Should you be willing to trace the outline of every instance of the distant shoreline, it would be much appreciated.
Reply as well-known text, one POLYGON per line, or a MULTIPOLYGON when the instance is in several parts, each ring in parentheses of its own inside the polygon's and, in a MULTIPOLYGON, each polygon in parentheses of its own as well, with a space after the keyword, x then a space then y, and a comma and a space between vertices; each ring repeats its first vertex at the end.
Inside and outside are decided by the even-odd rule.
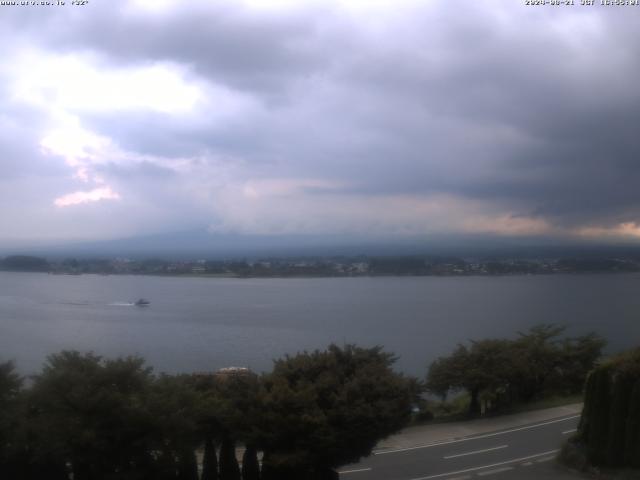
POLYGON ((53 275, 76 275, 87 274, 110 275, 148 275, 174 277, 237 278, 322 278, 431 276, 436 277, 499 276, 569 274, 623 273, 640 272, 640 256, 620 257, 609 257, 506 259, 487 258, 483 259, 427 256, 351 257, 306 257, 220 260, 194 259, 188 260, 109 258, 52 260, 40 257, 16 255, 0 259, 0 271, 33 272, 47 272, 53 275))
POLYGON ((222 279, 313 279, 376 278, 417 278, 421 277, 438 278, 455 278, 520 277, 561 276, 612 275, 635 274, 640 273, 640 271, 596 271, 574 272, 551 272, 529 273, 479 273, 457 274, 373 274, 351 275, 292 274, 288 275, 254 275, 224 274, 201 274, 153 273, 113 273, 107 274, 90 272, 69 274, 65 273, 57 273, 41 271, 0 270, 0 273, 41 274, 64 277, 94 276, 115 277, 135 276, 140 277, 222 279))

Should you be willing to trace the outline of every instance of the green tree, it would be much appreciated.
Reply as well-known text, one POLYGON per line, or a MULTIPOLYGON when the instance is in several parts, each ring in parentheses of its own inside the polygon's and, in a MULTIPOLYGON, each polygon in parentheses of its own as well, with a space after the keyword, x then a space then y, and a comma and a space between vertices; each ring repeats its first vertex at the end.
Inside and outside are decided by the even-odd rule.
POLYGON ((481 396, 487 400, 491 399, 496 403, 500 397, 508 392, 508 379, 511 374, 511 349, 508 340, 484 340, 471 342, 470 348, 460 344, 450 357, 441 357, 431 364, 427 377, 427 388, 432 392, 444 397, 451 390, 466 390, 470 396, 469 414, 476 415, 481 413, 481 396))
POLYGON ((532 327, 527 333, 519 332, 519 338, 513 342, 514 350, 513 354, 514 368, 514 375, 511 379, 513 388, 517 393, 519 399, 526 402, 534 399, 543 393, 547 384, 551 383, 558 374, 562 359, 561 351, 558 345, 558 337, 566 329, 560 326, 543 324, 532 327))
POLYGON ((204 443, 204 434, 200 424, 202 403, 200 395, 194 387, 191 376, 187 375, 179 375, 175 376, 163 374, 154 381, 146 405, 146 410, 152 419, 150 434, 152 441, 151 447, 159 459, 159 475, 163 478, 196 479, 194 453, 197 448, 204 443))
POLYGON ((341 348, 332 344, 326 351, 306 352, 276 360, 272 374, 263 376, 260 395, 262 410, 258 425, 260 446, 264 452, 263 465, 263 479, 312 478, 334 477, 332 470, 342 465, 356 461, 369 454, 379 440, 401 429, 409 421, 413 384, 390 368, 396 359, 378 347, 366 349, 350 345, 341 348))
POLYGON ((471 341, 469 346, 459 345, 451 355, 439 358, 430 364, 426 385, 429 391, 444 398, 450 391, 465 390, 470 394, 469 414, 476 415, 482 412, 481 401, 485 403, 484 410, 499 408, 517 401, 527 402, 548 394, 567 394, 580 392, 587 374, 600 356, 605 342, 601 337, 593 333, 575 338, 559 338, 565 328, 553 325, 537 325, 513 340, 505 339, 489 339, 478 341, 471 341))
POLYGON ((142 359, 135 357, 107 360, 92 354, 82 354, 72 351, 64 351, 48 358, 41 374, 35 377, 30 397, 30 416, 29 421, 36 439, 36 449, 41 455, 59 459, 71 465, 75 480, 106 478, 117 474, 122 478, 136 478, 142 475, 148 461, 148 416, 145 411, 145 396, 151 377, 149 368, 145 367, 142 359))
POLYGON ((223 418, 222 405, 224 400, 221 398, 216 379, 215 374, 200 374, 196 375, 192 375, 189 381, 190 386, 197 394, 196 422, 199 438, 203 439, 204 447, 203 455, 202 476, 201 480, 218 480, 219 476, 218 459, 216 451, 216 440, 221 439, 223 427, 222 428, 223 418))
POLYGON ((16 478, 19 459, 15 446, 19 439, 21 424, 20 397, 23 383, 22 379, 15 371, 15 367, 13 362, 0 363, 0 478, 16 478))
POLYGON ((561 390, 569 394, 582 392, 588 374, 594 367, 602 355, 602 351, 606 344, 606 340, 596 333, 590 333, 579 337, 564 339, 560 345, 560 354, 561 358, 559 366, 559 382, 551 386, 556 390, 561 390))

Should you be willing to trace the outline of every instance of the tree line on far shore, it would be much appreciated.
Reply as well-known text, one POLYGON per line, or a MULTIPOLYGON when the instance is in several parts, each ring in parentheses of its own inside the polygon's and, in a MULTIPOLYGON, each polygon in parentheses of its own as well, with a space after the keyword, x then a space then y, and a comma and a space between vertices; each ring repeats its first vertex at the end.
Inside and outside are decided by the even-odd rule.
POLYGON ((542 324, 513 339, 486 339, 458 346, 451 355, 433 361, 425 382, 392 371, 396 357, 379 347, 367 348, 331 345, 324 351, 305 352, 275 360, 272 371, 259 376, 245 369, 224 370, 208 374, 156 375, 141 357, 106 359, 91 353, 65 351, 49 356, 40 373, 27 379, 18 376, 11 361, 0 365, 0 477, 4 480, 191 480, 311 480, 338 479, 336 469, 370 454, 378 441, 402 429, 411 421, 416 405, 431 407, 425 393, 442 396, 459 391, 469 392, 469 415, 479 415, 548 396, 581 392, 586 376, 600 356, 605 342, 595 333, 575 338, 563 338, 563 328, 542 324), (242 462, 236 460, 237 447, 243 447, 242 462))

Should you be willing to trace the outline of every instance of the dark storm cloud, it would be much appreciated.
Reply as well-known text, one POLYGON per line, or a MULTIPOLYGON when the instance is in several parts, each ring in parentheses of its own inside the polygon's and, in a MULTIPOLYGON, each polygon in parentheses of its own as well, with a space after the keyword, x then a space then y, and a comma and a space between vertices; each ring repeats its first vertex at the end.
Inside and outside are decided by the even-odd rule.
MULTIPOLYGON (((176 188, 170 192, 173 204, 193 210, 193 202, 177 200, 182 192, 199 192, 199 200, 220 206, 214 215, 244 216, 250 231, 259 220, 250 203, 234 211, 236 196, 257 196, 267 206, 269 195, 302 195, 296 212, 272 220, 306 228, 302 216, 320 217, 329 231, 342 201, 356 214, 358 201, 366 215, 372 198, 447 196, 467 206, 436 215, 438 228, 458 229, 480 211, 489 218, 508 217, 538 220, 552 229, 572 231, 586 226, 613 227, 626 222, 640 222, 640 159, 640 90, 640 36, 635 8, 527 8, 523 5, 486 0, 462 6, 454 2, 404 2, 351 6, 349 2, 301 3, 266 10, 240 2, 197 2, 164 11, 147 11, 127 5, 100 4, 87 10, 57 10, 49 15, 11 13, 5 25, 21 43, 29 41, 54 54, 91 54, 102 70, 144 68, 157 62, 181 67, 185 80, 201 87, 207 99, 192 116, 145 109, 91 111, 73 107, 84 128, 109 138, 121 149, 138 158, 134 161, 102 162, 95 170, 123 192, 138 192, 162 204, 155 180, 163 179, 176 188), (171 159, 186 159, 177 168, 171 159)), ((424 209, 414 212, 416 224, 428 223, 424 209)), ((233 217, 210 220, 233 226, 233 217)), ((271 213, 290 207, 274 202, 271 213)), ((4 137, 8 152, 17 147, 4 137)))
MULTIPOLYGON (((366 84, 370 90, 404 108, 411 101, 419 110, 450 124, 439 136, 432 125, 416 122, 393 129, 399 123, 395 115, 382 117, 389 120, 382 130, 392 131, 415 149, 401 158, 430 157, 435 161, 413 159, 401 169, 425 180, 425 186, 472 197, 491 198, 504 202, 516 202, 527 212, 564 222, 637 220, 638 216, 638 171, 640 99, 636 84, 640 71, 639 43, 633 20, 619 11, 573 12, 569 15, 529 15, 515 9, 506 13, 514 15, 501 25, 479 6, 466 16, 454 8, 440 10, 441 26, 413 37, 413 47, 374 54, 358 64, 344 77, 355 86, 366 84), (435 185, 428 180, 429 172, 418 167, 432 162, 439 173, 435 185), (512 142, 500 135, 506 129, 514 134, 512 142), (478 128, 484 129, 485 137, 473 135, 478 128), (482 172, 473 171, 479 165, 482 172)), ((417 183, 408 176, 408 185, 417 183)))

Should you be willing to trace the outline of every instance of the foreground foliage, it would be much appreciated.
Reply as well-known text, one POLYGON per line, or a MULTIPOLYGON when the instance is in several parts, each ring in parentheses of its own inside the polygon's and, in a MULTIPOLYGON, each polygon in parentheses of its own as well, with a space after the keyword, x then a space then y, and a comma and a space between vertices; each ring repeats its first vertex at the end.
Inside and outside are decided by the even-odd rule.
POLYGON ((249 372, 196 375, 155 375, 140 357, 105 359, 93 354, 65 351, 49 357, 41 372, 26 387, 11 363, 0 364, 0 477, 4 480, 32 480, 45 478, 52 480, 232 480, 337 478, 334 468, 369 454, 379 440, 403 427, 408 421, 416 383, 392 371, 393 356, 377 348, 366 349, 348 345, 342 348, 332 345, 327 350, 301 354, 276 361, 273 371, 260 377, 249 372), (241 470, 237 460, 236 446, 244 447, 243 466, 241 470), (195 455, 202 452, 203 464, 200 473, 195 455), (258 451, 264 453, 262 470, 258 461, 258 451))
POLYGON ((259 423, 262 434, 260 444, 264 445, 265 464, 273 472, 269 478, 296 479, 327 475, 324 471, 355 461, 370 454, 377 441, 399 430, 408 422, 413 400, 409 381, 391 370, 394 357, 378 348, 364 349, 348 346, 343 349, 333 345, 327 351, 299 354, 276 362, 272 373, 263 379, 261 393, 263 411, 259 423))

